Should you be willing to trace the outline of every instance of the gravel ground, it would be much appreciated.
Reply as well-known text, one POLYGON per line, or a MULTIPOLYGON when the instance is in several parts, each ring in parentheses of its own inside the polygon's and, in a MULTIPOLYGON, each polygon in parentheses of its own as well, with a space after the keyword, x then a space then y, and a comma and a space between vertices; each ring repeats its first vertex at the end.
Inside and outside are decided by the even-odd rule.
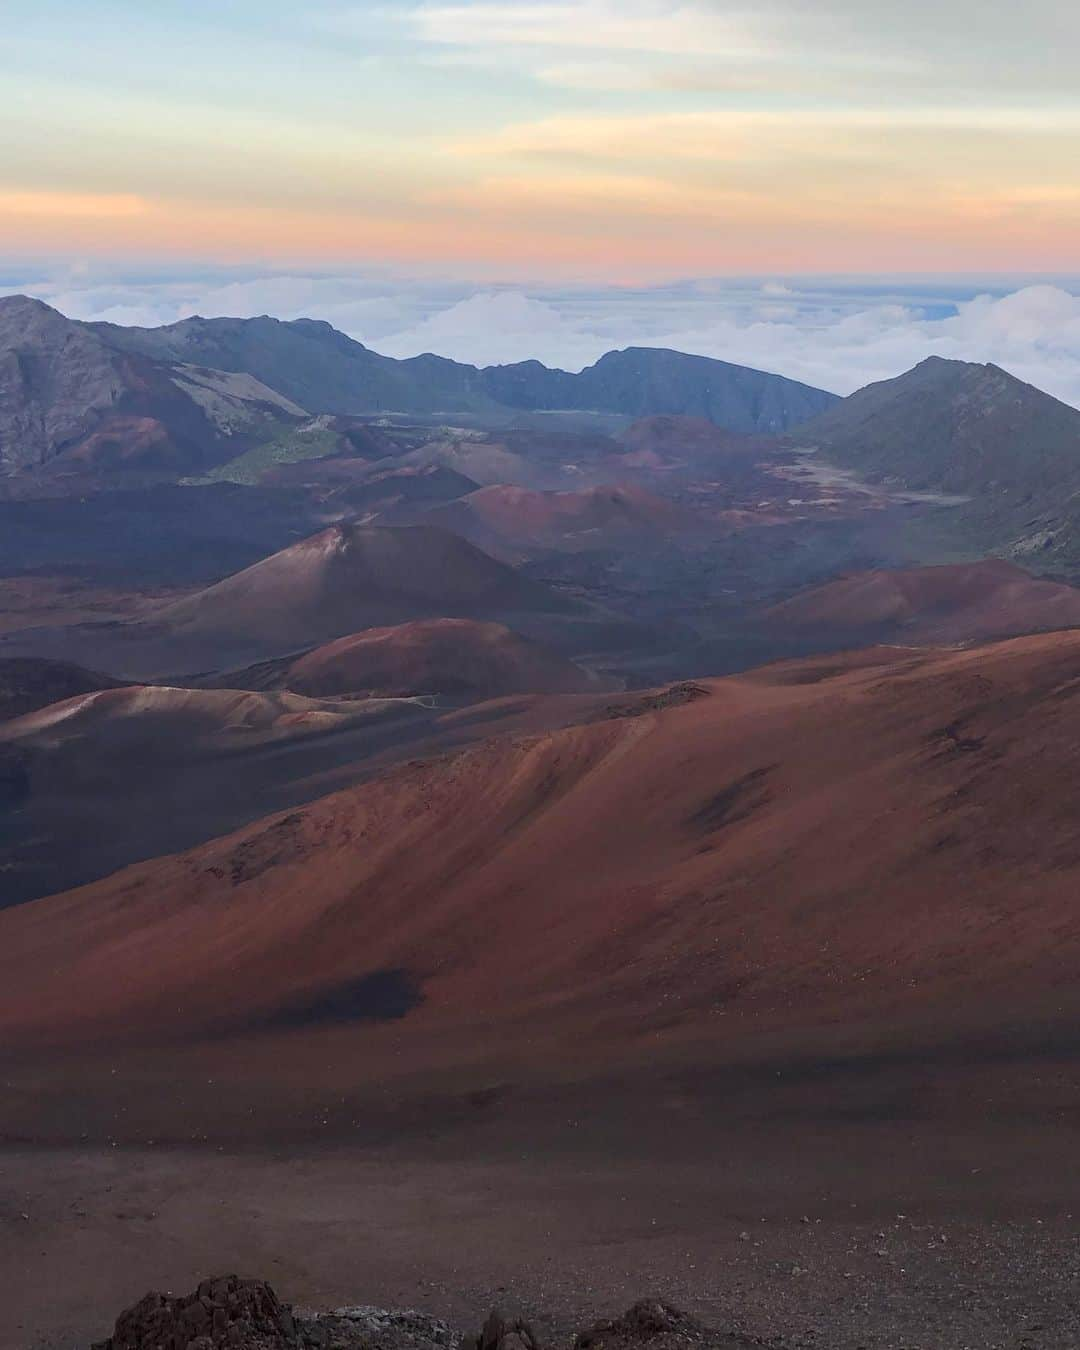
POLYGON ((1073 1350, 1080 1342, 1080 1216, 1074 1133, 1065 1129, 925 1138, 894 1126, 874 1125, 820 1136, 779 1128, 711 1134, 696 1157, 686 1139, 612 1158, 594 1138, 564 1137, 542 1153, 533 1134, 494 1131, 391 1148, 346 1149, 336 1146, 288 1155, 152 1150, 9 1149, 0 1153, 0 1341, 1 1350, 81 1350, 108 1331, 117 1313, 152 1287, 185 1291, 209 1275, 231 1271, 268 1278, 283 1298, 308 1309, 361 1303, 422 1309, 466 1328, 477 1326, 493 1305, 528 1315, 547 1341, 560 1341, 598 1316, 616 1315, 640 1297, 663 1297, 720 1329, 773 1339, 781 1346, 879 1350, 1073 1350))

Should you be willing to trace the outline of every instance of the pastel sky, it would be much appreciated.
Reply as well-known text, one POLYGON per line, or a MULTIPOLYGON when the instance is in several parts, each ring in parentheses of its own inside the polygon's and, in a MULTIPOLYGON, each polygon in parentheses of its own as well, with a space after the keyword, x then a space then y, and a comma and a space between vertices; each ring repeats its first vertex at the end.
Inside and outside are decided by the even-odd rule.
POLYGON ((274 267, 353 264, 493 277, 651 281, 695 275, 890 272, 1075 272, 1080 269, 1080 6, 1057 0, 683 0, 305 0, 0 0, 5 50, 0 122, 0 254, 6 259, 187 260, 274 267))

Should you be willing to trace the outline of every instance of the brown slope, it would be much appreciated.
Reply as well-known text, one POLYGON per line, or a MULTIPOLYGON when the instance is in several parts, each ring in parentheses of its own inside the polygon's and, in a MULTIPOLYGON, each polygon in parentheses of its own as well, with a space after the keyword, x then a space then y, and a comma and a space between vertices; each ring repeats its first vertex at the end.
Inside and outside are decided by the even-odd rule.
POLYGON ((438 464, 384 470, 372 474, 359 483, 341 488, 335 495, 335 501, 355 512, 366 516, 377 515, 382 523, 393 523, 397 518, 415 520, 419 510, 454 500, 477 489, 478 484, 458 472, 438 464))
POLYGON ((547 588, 525 578, 448 531, 431 527, 368 527, 346 524, 334 526, 160 612, 158 620, 174 631, 205 635, 238 636, 281 649, 357 630, 366 625, 426 615, 478 615, 512 611, 560 611, 567 604, 547 588))
MULTIPOLYGON (((532 693, 462 708, 465 696, 436 700, 385 697, 311 698, 281 689, 282 662, 244 671, 249 684, 197 689, 134 685, 68 699, 0 725, 0 909, 89 882, 137 861, 190 847, 285 807, 304 804, 332 790, 365 780, 388 765, 416 755, 442 753, 504 730, 517 733, 563 726, 591 715, 612 697, 598 679, 584 696, 532 693)), ((557 658, 549 657, 553 685, 560 670, 557 658)), ((537 680, 545 664, 530 667, 537 680)))
POLYGON ((711 463, 724 461, 732 456, 744 455, 759 449, 763 443, 763 438, 729 431, 709 421, 698 418, 667 415, 642 418, 631 424, 618 438, 629 454, 639 456, 642 464, 658 467, 671 462, 691 462, 706 467, 711 463))
POLYGON ((602 546, 611 542, 662 536, 694 528, 694 518, 669 500, 633 485, 598 486, 574 491, 538 491, 502 484, 486 487, 431 511, 427 517, 479 543, 506 555, 540 547, 573 549, 602 546))
POLYGON ((320 1064, 336 1063, 342 1089, 400 1073, 514 1064, 517 1072, 598 1072, 616 1057, 655 1063, 678 1045, 708 1059, 745 1049, 748 1035, 795 1029, 805 1041, 819 1030, 921 1021, 942 1038, 968 1024, 1031 1026, 1041 1017, 1071 1035, 1080 931, 1075 902, 1080 876, 1074 805, 1080 782, 1077 700, 1080 634, 1059 634, 896 662, 789 666, 713 683, 711 696, 531 739, 494 741, 456 758, 401 768, 378 780, 180 856, 141 866, 87 889, 0 915, 0 1040, 10 1046, 157 1043, 231 1032, 262 1036, 276 1064, 318 1028, 320 1064))
POLYGON ((290 665, 280 677, 285 687, 314 698, 366 693, 386 695, 435 694, 451 699, 477 700, 521 693, 582 693, 599 688, 598 682, 575 664, 500 624, 463 619, 433 619, 353 634, 311 651, 290 665))
POLYGON ((819 632, 825 637, 855 642, 869 634, 880 640, 890 636, 926 643, 983 640, 1070 627, 1080 627, 1080 590, 1066 584, 1038 579, 1014 564, 996 558, 978 562, 894 571, 875 571, 842 578, 794 597, 768 610, 768 621, 787 630, 819 632))
POLYGON ((291 654, 367 627, 391 625, 423 617, 520 618, 521 622, 558 626, 581 609, 551 589, 525 577, 455 535, 434 527, 384 527, 344 524, 331 527, 179 601, 161 607, 140 622, 25 633, 9 646, 20 655, 68 657, 71 653, 133 681, 165 680, 186 685, 192 677, 291 654))
POLYGON ((531 487, 542 487, 551 476, 551 470, 525 453, 520 453, 502 439, 495 440, 471 434, 432 441, 380 466, 390 469, 440 467, 482 485, 513 484, 531 487))

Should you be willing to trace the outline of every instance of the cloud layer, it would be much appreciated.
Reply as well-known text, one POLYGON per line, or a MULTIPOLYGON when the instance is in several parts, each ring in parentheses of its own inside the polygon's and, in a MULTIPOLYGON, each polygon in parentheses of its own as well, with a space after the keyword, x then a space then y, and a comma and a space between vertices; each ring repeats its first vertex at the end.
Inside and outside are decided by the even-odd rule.
POLYGON ((630 345, 664 346, 774 371, 845 394, 871 381, 895 376, 931 354, 997 364, 1080 408, 1080 284, 1063 281, 971 284, 935 281, 827 281, 792 278, 689 282, 661 287, 537 289, 517 286, 485 287, 458 281, 394 277, 378 273, 186 276, 166 280, 96 277, 80 269, 56 278, 0 276, 0 290, 33 293, 72 317, 151 326, 198 313, 210 317, 270 314, 283 319, 319 317, 387 355, 406 357, 428 351, 481 365, 532 359, 576 371, 609 350, 630 345))

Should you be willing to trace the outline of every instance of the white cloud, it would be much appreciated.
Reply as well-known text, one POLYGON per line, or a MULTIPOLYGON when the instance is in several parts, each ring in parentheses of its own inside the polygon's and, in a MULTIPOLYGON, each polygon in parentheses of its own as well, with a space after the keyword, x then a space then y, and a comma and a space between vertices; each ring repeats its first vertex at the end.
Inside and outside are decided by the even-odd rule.
MULTIPOLYGON (((623 74, 603 88, 662 86, 674 72, 664 65, 712 63, 712 73, 699 69, 695 79, 723 88, 733 67, 772 73, 777 92, 791 92, 792 84, 823 87, 814 73, 845 68, 857 83, 879 88, 882 75, 915 98, 935 87, 953 99, 962 90, 1028 90, 1040 97, 1049 89, 1075 92, 1074 52, 1080 29, 1076 8, 1058 0, 1030 0, 1025 7, 986 4, 977 0, 912 0, 901 6, 886 0, 758 0, 752 7, 741 0, 472 0, 429 0, 396 11, 411 35, 434 47, 476 52, 498 49, 528 74, 554 81, 565 69, 568 87, 579 87, 577 66, 543 65, 547 53, 594 53, 627 63, 623 74)), ((363 11, 354 11, 351 26, 361 32, 366 21, 363 11)))
POLYGON ((518 3, 424 4, 409 13, 419 38, 429 42, 454 46, 498 46, 613 51, 656 54, 723 55, 758 54, 762 45, 742 15, 724 15, 711 6, 693 3, 664 3, 660 0, 572 0, 568 3, 518 3))
POLYGON ((539 345, 548 352, 573 350, 580 347, 582 336, 573 320, 564 316, 553 305, 515 291, 479 293, 383 340, 379 349, 386 354, 400 358, 430 351, 475 364, 506 364, 535 358, 539 345))
POLYGON ((607 291, 593 296, 542 302, 517 292, 477 295, 394 335, 380 346, 399 358, 427 350, 479 364, 500 363, 536 357, 550 364, 579 370, 614 346, 651 345, 692 352, 770 370, 845 394, 873 381, 896 376, 930 355, 997 364, 1080 408, 1080 297, 1056 285, 1033 285, 1002 296, 985 295, 961 301, 950 314, 929 317, 923 305, 873 301, 850 291, 841 306, 815 300, 812 292, 785 286, 786 304, 759 303, 766 286, 718 295, 711 305, 692 292, 681 305, 665 293, 607 291))

